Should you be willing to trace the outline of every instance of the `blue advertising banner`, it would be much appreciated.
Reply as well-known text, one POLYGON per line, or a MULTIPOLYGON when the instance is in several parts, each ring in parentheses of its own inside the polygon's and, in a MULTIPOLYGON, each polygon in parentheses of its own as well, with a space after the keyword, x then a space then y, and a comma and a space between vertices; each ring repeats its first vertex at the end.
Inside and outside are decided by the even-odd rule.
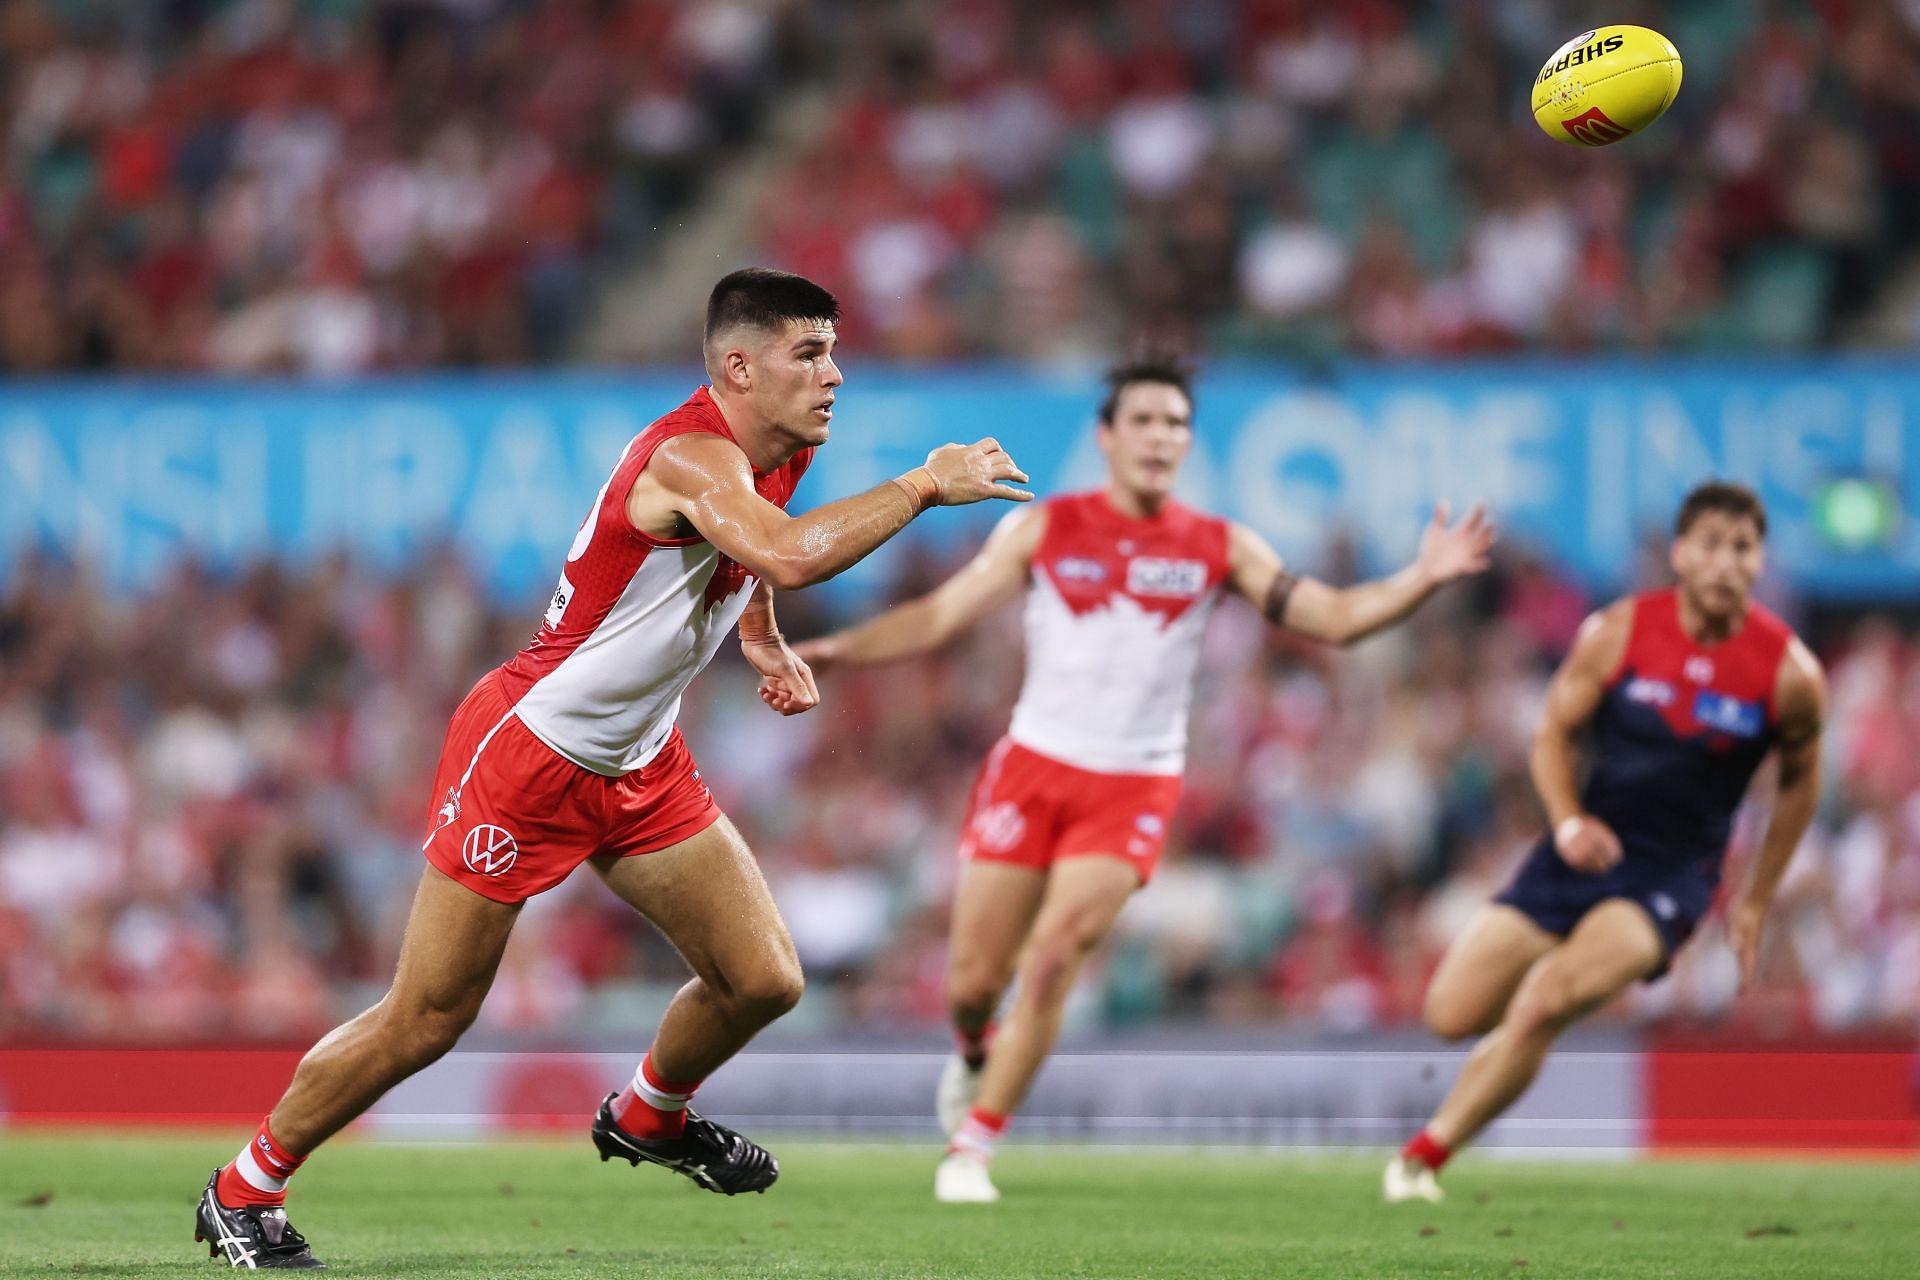
MULTIPOLYGON (((1449 366, 1341 366, 1318 374, 1246 365, 1212 370, 1199 388, 1198 429, 1183 496, 1248 523, 1309 568, 1335 529, 1353 533, 1370 563, 1383 568, 1409 555, 1432 502, 1488 502, 1508 537, 1536 547, 1606 589, 1624 580, 1645 537, 1663 530, 1686 487, 1715 474, 1756 486, 1773 511, 1772 562, 1803 592, 1827 596, 1920 596, 1920 529, 1900 514, 1920 508, 1920 367, 1891 363, 1528 363, 1449 366)), ((342 548, 388 563, 431 541, 450 540, 473 556, 499 592, 540 593, 624 442, 698 384, 691 370, 624 375, 476 375, 321 384, 176 381, 12 382, 0 388, 0 570, 31 548, 87 559, 120 585, 146 583, 184 550, 227 565, 268 554, 302 557, 342 548)), ((854 365, 828 445, 801 489, 802 504, 855 492, 917 463, 932 446, 994 434, 1048 493, 1097 483, 1102 472, 1092 420, 1096 381, 996 367, 927 371, 854 365)), ((916 525, 916 537, 974 539, 998 511, 934 512, 916 525)), ((870 564, 848 576, 855 587, 885 571, 870 564)))

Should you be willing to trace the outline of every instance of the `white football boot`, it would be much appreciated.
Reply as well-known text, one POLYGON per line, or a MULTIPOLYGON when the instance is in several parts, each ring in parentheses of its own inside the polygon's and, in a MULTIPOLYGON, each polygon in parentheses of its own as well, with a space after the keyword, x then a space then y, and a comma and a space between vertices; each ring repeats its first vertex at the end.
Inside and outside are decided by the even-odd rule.
POLYGON ((993 1203, 999 1201, 1000 1193, 991 1180, 987 1161, 979 1156, 965 1152, 949 1152, 937 1168, 934 1189, 936 1201, 943 1203, 993 1203))
POLYGON ((1382 1180, 1383 1199, 1388 1203, 1400 1203, 1416 1201, 1438 1204, 1444 1200, 1446 1194, 1439 1185, 1434 1170, 1422 1162, 1397 1155, 1391 1159, 1384 1172, 1382 1180))
POLYGON ((946 1062, 938 1083, 936 1095, 936 1114, 944 1136, 951 1138, 965 1122, 978 1094, 985 1065, 971 1068, 957 1051, 946 1062))

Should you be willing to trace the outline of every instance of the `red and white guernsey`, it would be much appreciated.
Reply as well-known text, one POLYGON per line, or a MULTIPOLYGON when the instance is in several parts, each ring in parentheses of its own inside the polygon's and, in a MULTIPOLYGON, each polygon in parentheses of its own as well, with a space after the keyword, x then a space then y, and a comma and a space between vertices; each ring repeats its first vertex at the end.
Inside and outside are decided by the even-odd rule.
POLYGON ((1184 767, 1189 711, 1203 630, 1228 573, 1228 522, 1172 502, 1151 518, 1121 514, 1102 491, 1054 497, 1046 502, 1046 526, 1032 559, 1025 617, 1027 660, 1025 677, 1008 735, 1015 743, 1064 763, 1102 773, 1178 775, 1184 767))
MULTIPOLYGON (((526 728, 560 756, 609 778, 638 770, 663 749, 673 729, 685 688, 709 661, 738 621, 751 595, 754 576, 699 536, 658 540, 634 528, 626 513, 627 494, 659 445, 676 436, 704 432, 734 438, 707 388, 701 387, 679 408, 656 421, 631 441, 577 533, 543 624, 529 645, 500 669, 504 690, 526 728)), ((807 448, 775 471, 753 474, 758 494, 784 508, 813 457, 807 448)))

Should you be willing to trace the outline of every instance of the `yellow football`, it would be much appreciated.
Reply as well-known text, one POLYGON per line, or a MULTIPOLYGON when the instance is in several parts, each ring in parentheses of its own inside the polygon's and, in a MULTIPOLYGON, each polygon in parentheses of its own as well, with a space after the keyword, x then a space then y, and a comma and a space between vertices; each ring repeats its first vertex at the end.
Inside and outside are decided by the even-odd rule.
POLYGON ((1676 47, 1663 35, 1641 26, 1617 25, 1589 31, 1568 42, 1549 57, 1533 85, 1532 108, 1537 123, 1550 136, 1567 145, 1594 147, 1609 145, 1638 132, 1657 120, 1675 100, 1682 81, 1682 63, 1676 47))

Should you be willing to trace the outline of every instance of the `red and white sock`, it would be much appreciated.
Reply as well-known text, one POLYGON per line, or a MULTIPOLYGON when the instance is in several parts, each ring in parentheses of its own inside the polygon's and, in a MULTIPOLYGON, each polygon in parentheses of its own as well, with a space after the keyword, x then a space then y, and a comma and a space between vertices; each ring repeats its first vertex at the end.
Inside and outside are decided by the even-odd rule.
POLYGON ((220 1172, 215 1190, 219 1202, 230 1207, 249 1206, 278 1206, 284 1204, 288 1180, 306 1159, 305 1155, 293 1156, 270 1134, 269 1117, 263 1120, 255 1136, 220 1172))
POLYGON ((1445 1165, 1453 1153, 1452 1149, 1435 1140, 1423 1129, 1403 1147, 1401 1154, 1404 1159, 1416 1161, 1437 1172, 1445 1165))
POLYGON ((989 1110, 983 1107, 976 1106, 970 1111, 966 1120, 954 1134, 948 1147, 948 1153, 969 1155, 985 1163, 990 1161, 1010 1122, 1010 1115, 989 1110))
POLYGON ((962 1058, 970 1069, 978 1070, 985 1062, 992 1039, 997 1029, 997 1023, 989 1022, 979 1033, 970 1033, 958 1027, 953 1028, 956 1047, 962 1058))
POLYGON ((611 1108, 615 1121, 623 1131, 633 1136, 650 1140, 677 1137, 684 1131, 686 1106, 702 1081, 682 1082, 665 1080, 654 1072, 649 1055, 642 1059, 629 1086, 614 1099, 611 1108))

